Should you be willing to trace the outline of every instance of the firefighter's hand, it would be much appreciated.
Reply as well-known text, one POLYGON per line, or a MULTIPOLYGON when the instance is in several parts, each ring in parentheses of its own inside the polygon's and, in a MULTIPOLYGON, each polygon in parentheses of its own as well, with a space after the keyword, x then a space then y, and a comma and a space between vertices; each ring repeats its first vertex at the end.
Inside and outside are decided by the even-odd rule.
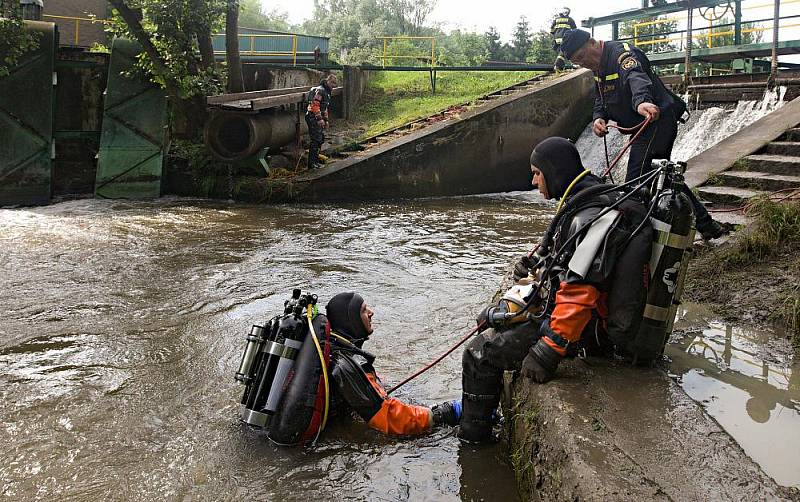
POLYGON ((458 425, 462 414, 462 408, 460 400, 451 401, 442 403, 431 408, 431 411, 434 425, 446 424, 452 426, 458 425))
POLYGON ((608 130, 605 119, 599 118, 593 122, 592 130, 595 135, 599 137, 602 137, 608 134, 608 130))
POLYGON ((523 361, 521 371, 522 376, 529 378, 538 383, 544 383, 552 379, 560 362, 564 358, 540 338, 523 361))
POLYGON ((660 109, 656 105, 646 102, 642 102, 637 108, 637 112, 644 117, 649 118, 651 122, 658 120, 660 113, 660 109))

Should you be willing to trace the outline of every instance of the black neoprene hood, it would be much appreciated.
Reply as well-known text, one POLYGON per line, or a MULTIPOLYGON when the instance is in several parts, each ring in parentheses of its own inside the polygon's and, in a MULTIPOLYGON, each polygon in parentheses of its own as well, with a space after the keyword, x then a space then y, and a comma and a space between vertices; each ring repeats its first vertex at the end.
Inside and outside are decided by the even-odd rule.
POLYGON ((545 179, 548 195, 552 198, 561 198, 574 179, 584 171, 580 155, 575 145, 565 138, 551 137, 539 143, 534 149, 530 158, 530 164, 540 170, 545 179))
POLYGON ((362 341, 367 339, 369 335, 364 325, 361 315, 361 306, 365 301, 359 294, 350 292, 336 294, 326 305, 326 315, 331 325, 331 329, 337 333, 348 338, 352 341, 362 341))

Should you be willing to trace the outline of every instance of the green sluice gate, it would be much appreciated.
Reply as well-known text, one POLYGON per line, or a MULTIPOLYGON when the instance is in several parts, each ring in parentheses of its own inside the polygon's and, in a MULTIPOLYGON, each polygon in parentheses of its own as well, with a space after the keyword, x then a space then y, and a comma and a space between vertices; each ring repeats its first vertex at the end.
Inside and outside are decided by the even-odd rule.
POLYGON ((52 161, 54 154, 53 136, 55 81, 54 67, 57 42, 57 30, 52 23, 26 21, 26 29, 37 35, 38 47, 23 56, 15 68, 11 68, 8 76, 0 78, 0 206, 23 205, 37 205, 49 203, 51 195, 52 161))
POLYGON ((99 198, 112 198, 140 199, 155 198, 161 196, 164 161, 166 151, 168 119, 166 97, 163 91, 134 69, 136 58, 142 50, 137 43, 119 38, 114 40, 111 54, 95 187, 95 196, 99 198))

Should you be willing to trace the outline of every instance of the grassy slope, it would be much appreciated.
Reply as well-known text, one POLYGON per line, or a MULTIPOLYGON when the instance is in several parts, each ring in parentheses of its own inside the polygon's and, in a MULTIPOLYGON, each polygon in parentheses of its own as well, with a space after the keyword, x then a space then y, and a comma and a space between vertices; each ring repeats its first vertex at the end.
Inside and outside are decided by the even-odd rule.
POLYGON ((800 202, 787 202, 780 204, 760 200, 752 206, 757 220, 752 228, 748 229, 735 236, 730 244, 710 249, 696 257, 691 264, 687 278, 686 297, 694 301, 709 302, 716 305, 718 313, 732 320, 761 322, 766 321, 778 321, 787 325, 795 334, 796 345, 800 348, 800 254, 796 251, 800 245, 800 202))
POLYGON ((432 95, 429 74, 425 72, 373 72, 366 91, 355 117, 348 121, 335 124, 336 130, 357 129, 362 131, 357 139, 362 139, 404 124, 413 120, 431 115, 454 105, 470 102, 488 93, 507 87, 535 76, 537 72, 499 72, 440 72, 437 76, 437 93, 432 95))

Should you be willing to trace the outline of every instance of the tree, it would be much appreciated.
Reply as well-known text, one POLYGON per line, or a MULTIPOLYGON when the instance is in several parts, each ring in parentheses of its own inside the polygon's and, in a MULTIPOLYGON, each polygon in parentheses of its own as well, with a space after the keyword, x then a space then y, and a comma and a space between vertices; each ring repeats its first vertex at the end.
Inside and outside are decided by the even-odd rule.
POLYGON ((525 16, 522 16, 516 26, 512 39, 512 54, 515 61, 524 61, 531 47, 531 35, 528 21, 525 16))
POLYGON ((9 74, 12 68, 18 64, 19 58, 29 51, 35 50, 38 46, 38 37, 33 33, 25 30, 22 18, 22 9, 18 0, 0 0, 0 78, 9 74))
POLYGON ((537 63, 544 63, 549 64, 556 60, 557 54, 553 47, 553 38, 549 31, 545 30, 538 30, 533 36, 531 46, 527 56, 527 61, 537 63))
POLYGON ((624 21, 621 23, 619 32, 622 39, 627 39, 634 44, 645 53, 653 53, 673 51, 677 50, 675 44, 666 39, 676 36, 669 33, 677 30, 677 21, 655 17, 649 17, 634 20, 624 21))
POLYGON ((238 0, 227 0, 226 19, 226 58, 228 69, 228 74, 227 91, 233 93, 239 93, 244 91, 242 68, 239 46, 238 27, 239 4, 238 0))
POLYGON ((488 30, 484 35, 486 42, 488 53, 488 59, 495 61, 499 61, 501 57, 501 51, 502 45, 500 40, 500 36, 497 30, 494 26, 490 26, 488 30))
POLYGON ((242 27, 285 32, 293 31, 293 27, 288 20, 288 13, 275 9, 269 12, 264 11, 259 0, 240 0, 239 25, 242 27))

